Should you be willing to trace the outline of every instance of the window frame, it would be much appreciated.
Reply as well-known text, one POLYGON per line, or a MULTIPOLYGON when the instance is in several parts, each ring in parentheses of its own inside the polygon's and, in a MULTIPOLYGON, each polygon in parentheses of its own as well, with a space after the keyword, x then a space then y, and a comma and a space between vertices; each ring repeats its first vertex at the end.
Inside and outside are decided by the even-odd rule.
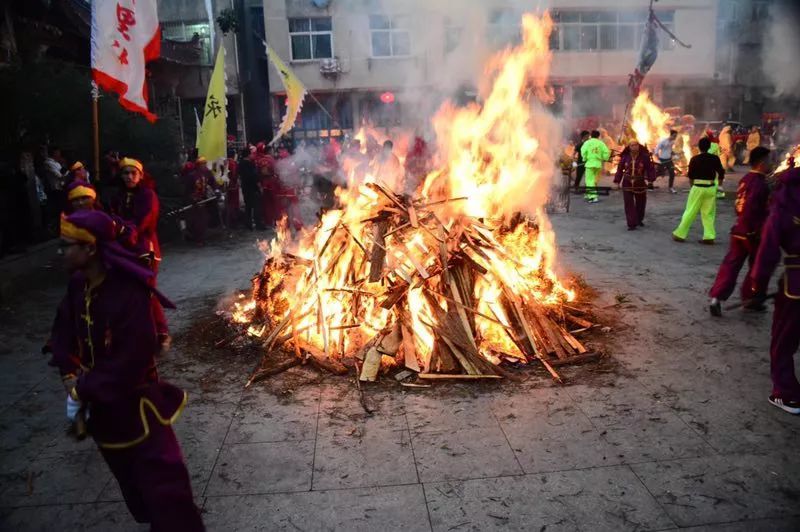
POLYGON ((385 14, 369 14, 369 21, 370 59, 376 59, 380 60, 384 59, 407 58, 413 57, 412 48, 411 30, 407 24, 400 27, 395 27, 395 21, 398 19, 408 18, 408 15, 396 14, 389 15, 385 14), (389 34, 389 55, 375 55, 375 49, 373 37, 375 33, 389 34), (404 54, 394 54, 394 47, 395 33, 405 33, 408 37, 408 53, 404 54), (372 28, 372 17, 381 17, 387 19, 389 23, 389 28, 372 28))
POLYGON ((306 63, 317 62, 326 59, 331 59, 335 57, 335 45, 333 31, 333 17, 287 17, 287 25, 289 29, 289 41, 290 63, 306 63), (293 37, 299 37, 297 36, 307 37, 309 44, 310 58, 305 58, 299 59, 294 57, 293 37), (315 57, 314 40, 314 36, 327 35, 330 40, 330 49, 331 53, 329 57, 315 57), (330 22, 330 30, 314 30, 312 21, 315 19, 328 19, 330 22), (291 31, 291 25, 293 20, 308 20, 308 31, 291 31))
MULTIPOLYGON (((570 10, 558 10, 554 15, 554 27, 553 31, 557 34, 556 38, 551 40, 550 50, 554 52, 564 52, 575 53, 598 52, 638 51, 642 40, 645 26, 647 21, 645 16, 644 20, 623 20, 622 14, 631 15, 631 13, 611 10, 570 10), (602 27, 615 27, 614 46, 610 48, 603 48, 602 27), (595 48, 584 48, 583 35, 591 25, 595 31, 595 48), (565 48, 565 36, 572 32, 577 32, 578 39, 576 48, 565 48), (630 47, 620 47, 620 35, 624 28, 625 34, 632 33, 632 42, 630 47), (584 13, 594 15, 601 14, 596 20, 588 21, 583 20, 584 13), (614 20, 608 20, 608 14, 613 14, 614 20), (572 19, 567 21, 563 18, 572 19)), ((656 11, 657 16, 663 17, 662 24, 674 34, 676 9, 656 11)), ((659 46, 659 51, 671 51, 676 48, 670 37, 661 35, 659 46)))

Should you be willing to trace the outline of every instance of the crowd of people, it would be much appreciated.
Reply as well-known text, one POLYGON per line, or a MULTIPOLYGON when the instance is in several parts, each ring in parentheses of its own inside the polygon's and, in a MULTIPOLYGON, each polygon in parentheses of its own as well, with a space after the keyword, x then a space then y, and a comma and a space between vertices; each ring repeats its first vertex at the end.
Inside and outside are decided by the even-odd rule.
MULTIPOLYGON (((203 530, 202 518, 194 502, 189 475, 172 426, 186 403, 186 392, 159 378, 155 361, 169 349, 171 339, 163 308, 175 307, 156 287, 161 253, 157 230, 161 204, 142 162, 109 151, 104 159, 120 188, 106 190, 102 198, 83 163, 76 161, 46 186, 58 214, 61 249, 71 275, 66 295, 58 308, 46 350, 61 374, 67 398, 66 411, 77 436, 91 435, 118 482, 130 512, 137 521, 150 523, 156 529, 203 530)), ((224 226, 258 229, 274 226, 282 216, 292 222, 302 189, 313 190, 321 210, 335 205, 335 186, 345 187, 369 173, 403 194, 414 190, 430 169, 431 159, 424 141, 419 137, 412 142, 402 164, 390 139, 381 145, 372 140, 364 151, 359 140, 327 144, 314 156, 301 149, 291 154, 284 148, 271 149, 264 143, 229 152, 226 160, 212 165, 194 152, 179 171, 186 197, 187 236, 200 245, 204 242, 212 211, 224 226)), ((775 297, 771 347, 773 389, 769 403, 793 414, 800 414, 800 387, 794 371, 793 356, 800 343, 800 221, 800 168, 781 173, 772 192, 766 177, 773 171, 769 148, 755 145, 748 152, 749 171, 738 184, 735 205, 737 219, 731 231, 730 246, 711 289, 709 309, 713 316, 721 316, 721 304, 733 294, 739 273, 746 261, 751 265, 740 290, 744 308, 763 311, 765 299, 775 297), (774 294, 767 295, 767 285, 782 255, 786 269, 774 294)), ((673 144, 677 135, 672 132, 658 143, 654 154, 632 137, 620 153, 613 179, 622 192, 626 224, 631 231, 644 227, 647 192, 653 188, 658 166, 669 175, 669 189, 674 192, 673 144)), ((699 153, 689 161, 687 176, 691 185, 682 220, 671 236, 678 242, 685 242, 690 227, 699 213, 705 230, 701 243, 714 244, 716 202, 727 170, 709 137, 702 137, 698 143, 699 153)), ((576 152, 576 188, 585 177, 585 201, 598 203, 597 183, 612 153, 597 131, 583 131, 576 152)), ((45 166, 55 175, 65 167, 50 157, 45 166)))
POLYGON ((415 138, 406 155, 404 165, 394 151, 394 143, 386 139, 382 145, 369 136, 365 149, 359 139, 351 139, 342 144, 335 140, 321 146, 307 146, 303 143, 292 153, 284 147, 270 148, 263 142, 247 146, 239 152, 229 148, 227 159, 210 167, 208 162, 194 151, 190 152, 179 173, 188 206, 186 210, 186 238, 198 244, 204 244, 209 224, 218 223, 231 229, 241 227, 253 230, 262 230, 275 227, 279 220, 286 219, 290 227, 297 229, 304 224, 300 208, 301 199, 307 199, 323 211, 336 205, 335 187, 346 188, 352 179, 359 183, 368 174, 379 176, 388 187, 401 193, 411 193, 429 171, 430 157, 425 141, 419 137, 415 138))
MULTIPOLYGON (((736 220, 730 232, 729 247, 710 290, 709 313, 716 318, 722 316, 722 305, 734 292, 738 277, 745 263, 750 265, 740 288, 742 309, 759 312, 766 309, 765 300, 775 298, 770 350, 773 387, 768 402, 790 414, 800 414, 800 385, 795 374, 793 357, 800 344, 800 197, 800 169, 792 166, 774 176, 775 151, 761 145, 758 129, 754 127, 748 137, 745 158, 750 170, 738 183, 734 205, 736 220), (782 256, 785 270, 774 293, 768 294, 768 284, 782 256)), ((719 143, 709 133, 697 141, 698 153, 690 159, 687 172, 690 187, 684 211, 671 237, 675 242, 685 243, 693 223, 700 215, 703 231, 700 244, 713 245, 716 241, 716 215, 718 199, 725 197, 723 186, 726 174, 734 168, 729 126, 720 133, 719 143)), ((675 170, 673 160, 677 132, 671 130, 668 136, 658 141, 653 154, 633 136, 619 155, 613 181, 622 191, 626 224, 629 232, 643 227, 648 190, 652 190, 657 174, 666 173, 669 177, 668 188, 674 195, 675 170)), ((600 138, 600 131, 582 131, 575 147, 575 190, 580 191, 581 178, 585 177, 584 198, 590 204, 598 203, 597 180, 605 163, 611 159, 611 151, 600 138)))

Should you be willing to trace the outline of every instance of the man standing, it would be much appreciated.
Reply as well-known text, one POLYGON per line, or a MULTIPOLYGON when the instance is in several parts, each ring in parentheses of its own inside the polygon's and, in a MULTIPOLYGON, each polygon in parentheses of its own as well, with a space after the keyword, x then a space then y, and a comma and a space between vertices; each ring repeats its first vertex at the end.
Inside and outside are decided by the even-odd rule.
MULTIPOLYGON (((135 244, 140 260, 153 271, 152 284, 154 288, 160 263, 162 259, 157 231, 160 206, 158 197, 150 184, 144 182, 144 172, 142 163, 135 159, 126 157, 120 160, 120 173, 125 189, 111 202, 111 212, 128 224, 135 228, 135 244)), ((153 314, 155 319, 159 342, 163 352, 167 351, 171 344, 171 340, 165 315, 158 301, 153 299, 153 314)))
MULTIPOLYGON (((756 147, 750 155, 751 171, 742 178, 738 187, 735 205, 737 219, 731 230, 730 247, 720 267, 718 274, 709 294, 711 298, 709 309, 713 316, 721 316, 721 301, 726 301, 733 292, 739 272, 747 259, 751 268, 758 248, 762 227, 767 216, 768 210, 769 188, 766 181, 766 175, 770 170, 769 156, 770 152, 767 148, 756 147)), ((741 287, 742 301, 748 300, 753 292, 751 284, 751 274, 749 271, 741 287)), ((764 309, 759 305, 749 305, 753 309, 764 309)))
POLYGON ((750 155, 755 148, 759 147, 761 143, 761 139, 760 132, 758 126, 752 126, 746 140, 746 151, 744 163, 749 165, 749 159, 750 155))
POLYGON ((689 164, 688 177, 691 183, 691 187, 684 212, 679 226, 672 232, 673 240, 680 242, 684 242, 695 219, 700 214, 703 227, 703 237, 699 243, 713 245, 715 241, 715 225, 717 186, 722 184, 725 172, 718 157, 708 152, 711 142, 706 136, 698 141, 699 154, 692 157, 689 164))
POLYGON ((655 151, 662 169, 667 171, 669 179, 668 185, 671 193, 676 194, 677 192, 674 187, 675 173, 675 169, 673 159, 673 147, 677 137, 677 131, 670 129, 669 136, 659 141, 655 151))
POLYGON ((225 216, 226 226, 231 229, 238 224, 240 212, 240 185, 238 167, 235 149, 229 148, 227 152, 228 157, 226 161, 227 169, 228 181, 226 189, 225 200, 226 211, 225 216))
POLYGON ((581 150, 581 155, 585 163, 586 189, 585 198, 588 203, 598 203, 596 188, 598 179, 604 162, 609 160, 610 156, 610 150, 599 138, 601 133, 597 130, 592 130, 590 139, 583 143, 581 150))
POLYGON ((576 143, 574 153, 574 164, 576 171, 575 175, 574 188, 576 189, 579 187, 585 172, 585 162, 582 156, 581 150, 583 145, 590 137, 590 133, 587 129, 580 132, 580 137, 578 143, 576 143))
POLYGON ((793 357, 800 344, 800 169, 792 169, 781 174, 780 184, 773 194, 768 216, 762 232, 762 240, 751 271, 752 282, 755 301, 763 301, 769 280, 777 265, 783 249, 785 271, 778 283, 772 327, 770 354, 773 389, 768 402, 792 414, 800 414, 800 385, 795 374, 793 357))
POLYGON ((72 274, 65 297, 59 307, 52 334, 53 359, 61 374, 67 396, 67 416, 72 420, 88 421, 86 427, 118 482, 129 510, 137 522, 150 524, 152 530, 203 531, 203 523, 193 499, 189 475, 179 445, 172 428, 187 400, 185 392, 159 379, 155 359, 159 348, 151 301, 157 297, 165 305, 175 307, 152 287, 153 272, 139 265, 136 255, 125 250, 115 240, 115 222, 101 211, 81 211, 61 219, 61 234, 66 266, 72 274))
POLYGON ((264 230, 263 217, 261 210, 261 201, 259 187, 259 179, 256 168, 248 148, 244 148, 240 154, 240 159, 238 165, 238 171, 245 207, 244 211, 245 217, 245 224, 248 229, 252 230, 254 227, 259 230, 264 230))
POLYGON ((404 170, 398 158, 393 152, 393 142, 387 139, 383 144, 383 148, 371 163, 371 170, 375 179, 380 183, 386 186, 392 191, 399 194, 403 192, 404 170))
POLYGON ((655 178, 655 174, 650 154, 646 148, 641 146, 635 138, 630 142, 621 155, 620 161, 618 165, 614 183, 620 185, 623 191, 624 205, 628 230, 631 231, 644 226, 643 221, 645 213, 648 186, 647 182, 652 183, 655 178))

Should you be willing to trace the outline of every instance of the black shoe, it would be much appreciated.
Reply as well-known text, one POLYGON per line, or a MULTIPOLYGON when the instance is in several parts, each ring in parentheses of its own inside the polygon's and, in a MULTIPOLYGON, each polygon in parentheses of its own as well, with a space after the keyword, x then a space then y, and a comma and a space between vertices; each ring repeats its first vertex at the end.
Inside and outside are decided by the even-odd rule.
POLYGON ((796 415, 800 414, 800 401, 787 400, 774 396, 770 396, 768 400, 772 405, 785 411, 791 414, 796 415))
POLYGON ((644 227, 644 223, 643 222, 639 222, 638 227, 644 227))
POLYGON ((629 231, 633 231, 637 229, 637 227, 635 226, 630 226, 626 229, 629 231))
POLYGON ((722 317, 721 305, 720 301, 716 298, 712 298, 712 299, 709 305, 709 311, 712 316, 717 317, 722 317))
POLYGON ((743 305, 743 309, 748 311, 755 312, 763 312, 767 310, 767 306, 762 302, 757 300, 743 305))

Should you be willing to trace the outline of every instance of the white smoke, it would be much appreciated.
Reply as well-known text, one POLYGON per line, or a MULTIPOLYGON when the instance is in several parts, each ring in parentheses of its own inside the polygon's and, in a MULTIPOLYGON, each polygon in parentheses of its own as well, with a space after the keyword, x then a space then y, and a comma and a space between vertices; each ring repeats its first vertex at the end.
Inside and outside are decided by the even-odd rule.
POLYGON ((800 51, 800 18, 797 7, 790 4, 776 4, 771 11, 771 22, 765 37, 762 53, 763 71, 774 86, 776 96, 790 95, 800 91, 800 67, 798 67, 798 51, 800 51))

